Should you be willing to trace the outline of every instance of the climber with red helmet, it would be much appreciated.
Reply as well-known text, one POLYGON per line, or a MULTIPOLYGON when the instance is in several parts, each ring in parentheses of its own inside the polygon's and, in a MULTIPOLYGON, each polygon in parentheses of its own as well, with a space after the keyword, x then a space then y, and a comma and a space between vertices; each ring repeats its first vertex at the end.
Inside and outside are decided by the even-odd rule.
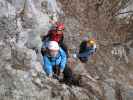
POLYGON ((55 28, 54 29, 50 29, 47 35, 43 37, 44 46, 43 44, 44 48, 45 47, 47 42, 50 41, 56 41, 59 45, 66 53, 68 55, 67 47, 64 43, 63 41, 64 39, 64 35, 63 31, 65 28, 64 24, 59 22, 55 24, 55 28))
POLYGON ((63 43, 63 37, 64 39, 63 35, 64 25, 63 23, 57 23, 55 27, 55 30, 51 30, 47 33, 50 35, 50 39, 53 41, 55 41, 59 43, 59 45, 62 41, 63 43))

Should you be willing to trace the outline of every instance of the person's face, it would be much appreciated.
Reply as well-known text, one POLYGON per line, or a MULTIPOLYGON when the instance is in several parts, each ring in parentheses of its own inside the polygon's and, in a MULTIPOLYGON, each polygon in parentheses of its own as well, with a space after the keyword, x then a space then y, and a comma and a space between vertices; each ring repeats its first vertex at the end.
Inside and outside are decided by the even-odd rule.
POLYGON ((50 50, 49 53, 51 57, 56 57, 58 53, 58 50, 50 50))
POLYGON ((57 30, 57 34, 62 34, 63 30, 57 30))

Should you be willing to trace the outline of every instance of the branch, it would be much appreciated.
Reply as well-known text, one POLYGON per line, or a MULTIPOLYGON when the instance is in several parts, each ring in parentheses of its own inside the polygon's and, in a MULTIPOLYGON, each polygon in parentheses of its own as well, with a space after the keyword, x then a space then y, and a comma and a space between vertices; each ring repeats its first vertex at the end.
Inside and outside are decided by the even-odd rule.
POLYGON ((117 16, 123 14, 129 13, 133 14, 133 11, 125 11, 127 12, 123 12, 115 14, 114 16, 117 16))

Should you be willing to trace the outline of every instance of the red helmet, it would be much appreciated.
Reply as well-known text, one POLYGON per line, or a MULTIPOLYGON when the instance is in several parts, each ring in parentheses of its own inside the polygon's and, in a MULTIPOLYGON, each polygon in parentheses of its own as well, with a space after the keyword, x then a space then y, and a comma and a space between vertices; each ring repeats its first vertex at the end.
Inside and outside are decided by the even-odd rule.
POLYGON ((56 25, 56 29, 59 30, 64 30, 65 27, 63 23, 57 23, 56 25))

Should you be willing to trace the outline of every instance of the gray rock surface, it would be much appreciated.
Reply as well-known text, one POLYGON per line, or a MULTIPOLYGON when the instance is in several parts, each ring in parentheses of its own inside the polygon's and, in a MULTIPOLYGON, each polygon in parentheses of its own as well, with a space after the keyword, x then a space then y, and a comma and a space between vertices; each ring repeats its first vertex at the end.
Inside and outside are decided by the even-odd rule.
MULTIPOLYGON (((40 52, 36 53, 38 50, 39 52, 42 44, 40 36, 47 33, 49 24, 49 17, 46 6, 47 4, 47 0, 0 0, 0 100, 132 100, 133 96, 133 53, 132 55, 133 47, 133 42, 132 33, 129 34, 129 38, 127 42, 115 46, 109 43, 111 42, 105 40, 98 42, 99 47, 97 51, 96 59, 92 59, 91 61, 86 64, 84 64, 77 60, 74 60, 74 64, 71 66, 75 74, 79 75, 80 82, 80 86, 69 86, 63 83, 59 83, 56 79, 49 80, 42 68, 41 62, 42 56, 41 58, 40 52), (112 54, 112 49, 113 51, 115 47, 119 52, 119 53, 112 54), (124 52, 119 49, 124 47, 124 52)), ((92 26, 86 24, 82 24, 88 19, 85 15, 85 10, 87 6, 87 1, 83 2, 79 0, 75 3, 75 1, 71 2, 69 10, 66 6, 61 0, 58 4, 62 5, 64 11, 64 15, 61 19, 65 24, 66 27, 65 32, 65 41, 68 45, 73 54, 73 49, 78 49, 79 44, 82 38, 79 36, 79 32, 86 26, 90 28, 86 29, 84 31, 92 30, 92 26), (70 13, 70 7, 73 10, 70 13), (76 18, 73 14, 77 15, 76 18), (80 15, 81 11, 83 13, 80 15), (84 22, 81 24, 82 20, 84 22), (73 11, 76 9, 76 12, 73 11), (84 7, 82 10, 82 6, 84 7)), ((94 16, 90 15, 89 19, 94 16)), ((102 35, 106 38, 106 34, 102 35)), ((91 14, 95 16, 95 13, 91 14)), ((94 24, 94 22, 89 22, 94 24)))

